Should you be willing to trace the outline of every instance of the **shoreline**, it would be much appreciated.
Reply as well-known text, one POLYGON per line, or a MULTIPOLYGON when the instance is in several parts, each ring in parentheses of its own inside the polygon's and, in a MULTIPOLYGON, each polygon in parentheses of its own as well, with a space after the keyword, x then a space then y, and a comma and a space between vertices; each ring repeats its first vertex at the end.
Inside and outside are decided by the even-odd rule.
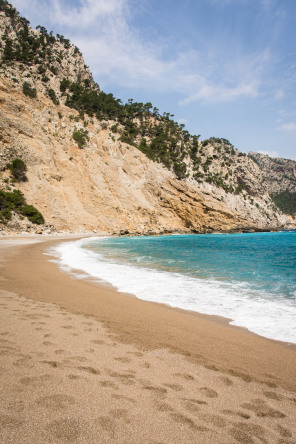
POLYGON ((87 279, 76 279, 61 271, 43 252, 51 245, 74 240, 73 236, 65 238, 43 239, 8 239, 0 242, 0 346, 0 385, 2 394, 0 404, 0 442, 19 444, 36 442, 79 443, 106 443, 128 444, 134 442, 149 444, 158 442, 177 444, 199 442, 203 444, 235 444, 245 442, 293 443, 296 435, 295 415, 296 401, 296 351, 283 343, 264 338, 239 327, 228 325, 224 318, 208 316, 138 299, 132 295, 118 293, 113 287, 100 285, 87 279))
MULTIPOLYGON (((63 266, 60 260, 59 254, 52 254, 49 250, 48 256, 52 256, 54 264, 55 262, 60 270, 60 271, 67 274, 73 278, 86 280, 99 287, 104 287, 109 288, 118 293, 144 301, 149 302, 152 304, 162 305, 174 310, 192 314, 193 315, 206 319, 213 322, 226 325, 230 328, 240 329, 246 332, 274 342, 296 350, 296 342, 286 340, 264 335, 250 329, 244 325, 231 322, 237 322, 232 317, 219 314, 210 314, 206 312, 201 312, 193 308, 192 309, 170 304, 170 302, 162 302, 160 301, 142 298, 135 293, 129 293, 128 291, 120 290, 117 288, 110 282, 102 278, 93 276, 86 270, 70 266, 68 272, 67 269, 68 265, 65 262, 66 269, 63 271, 63 266)), ((108 235, 104 236, 92 236, 96 238, 113 237, 112 235, 108 235)), ((83 237, 77 240, 90 239, 83 237)))
MULTIPOLYGON (((74 238, 78 240, 86 237, 74 234, 70 238, 45 240, 41 240, 33 244, 23 245, 21 249, 30 249, 29 254, 32 258, 30 263, 23 265, 23 258, 28 256, 27 251, 21 252, 17 264, 18 270, 15 270, 15 256, 9 268, 9 261, 5 268, 10 276, 10 284, 5 288, 11 291, 20 291, 21 296, 32 297, 31 291, 33 285, 34 289, 33 299, 55 303, 68 310, 93 316, 98 320, 108 326, 114 334, 124 342, 130 341, 138 346, 150 348, 165 347, 180 353, 197 362, 204 361, 193 357, 200 354, 199 348, 193 344, 193 336, 201 334, 203 339, 202 349, 208 353, 206 359, 217 360, 215 353, 209 353, 210 347, 205 345, 208 335, 211 337, 211 343, 217 342, 214 348, 218 350, 217 343, 220 344, 221 349, 219 354, 224 357, 214 364, 220 363, 220 369, 227 372, 226 368, 222 364, 227 358, 229 350, 234 351, 231 343, 236 344, 237 351, 242 347, 249 347, 253 342, 267 357, 269 349, 272 353, 273 347, 290 351, 295 361, 295 370, 290 373, 293 377, 295 383, 285 385, 296 391, 296 345, 289 343, 270 339, 256 334, 246 328, 229 324, 230 319, 215 315, 209 315, 182 309, 155 302, 142 300, 133 295, 119 292, 111 284, 105 285, 92 278, 78 279, 69 274, 62 271, 56 263, 48 261, 49 255, 44 253, 49 247, 61 242, 69 242, 74 238), (40 293, 40 282, 45 271, 47 279, 53 282, 50 297, 40 293), (166 336, 166 332, 163 328, 157 331, 162 319, 168 317, 167 325, 170 329, 170 334, 174 341, 164 342, 162 338, 166 336), (172 332, 176 324, 186 332, 188 343, 180 338, 172 332), (79 295, 81 291, 90 293, 90 304, 81 301, 79 295), (145 326, 149 314, 149 320, 148 325, 153 327, 156 333, 148 338, 145 326), (54 294, 55 286, 57 281, 63 285, 65 293, 54 294), (136 320, 131 324, 130 313, 139 315, 142 321, 136 320), (34 276, 30 278, 30 282, 25 278, 30 268, 35 270, 34 276), (76 296, 73 302, 67 293, 70 289, 76 296), (114 305, 121 308, 121 314, 118 308, 113 309, 110 300, 114 305), (104 317, 99 312, 98 307, 104 310, 104 317), (17 281, 21 282, 21 291, 18 285, 17 281), (145 328, 140 328, 141 323, 145 328), (78 291, 73 287, 79 287, 78 291), (100 296, 104 301, 99 300, 100 296)), ((237 357, 231 356, 232 366, 238 366, 242 363, 237 357)), ((258 371, 262 364, 251 366, 258 371)), ((97 237, 97 233, 88 237, 97 237)))

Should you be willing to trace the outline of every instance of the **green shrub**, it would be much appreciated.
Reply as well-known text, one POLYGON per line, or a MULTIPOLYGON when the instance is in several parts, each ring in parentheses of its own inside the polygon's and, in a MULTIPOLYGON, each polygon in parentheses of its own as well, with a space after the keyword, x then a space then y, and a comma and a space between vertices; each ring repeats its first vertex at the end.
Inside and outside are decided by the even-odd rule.
POLYGON ((88 135, 88 131, 85 129, 77 129, 75 128, 73 132, 72 136, 75 141, 80 149, 84 148, 84 147, 89 139, 88 135))
POLYGON ((60 90, 61 92, 65 92, 68 87, 69 89, 70 84, 70 80, 69 80, 65 78, 60 82, 60 90))
POLYGON ((33 206, 27 204, 24 196, 22 192, 18 190, 14 190, 13 192, 7 192, 0 190, 0 222, 5 223, 11 218, 12 211, 13 211, 21 216, 25 216, 33 223, 40 224, 44 224, 44 219, 41 213, 33 206))
POLYGON ((246 188, 244 184, 239 183, 236 188, 235 190, 235 194, 239 194, 246 188))
POLYGON ((21 213, 22 215, 27 217, 30 222, 37 224, 44 224, 44 219, 42 215, 34 206, 25 204, 21 209, 21 213))
POLYGON ((27 181, 26 173, 27 169, 27 167, 25 163, 22 159, 16 158, 11 163, 7 165, 7 168, 10 169, 11 172, 14 178, 18 181, 27 181))
POLYGON ((43 83, 44 82, 45 83, 49 81, 50 80, 48 76, 44 75, 43 75, 41 79, 43 83))
POLYGON ((46 72, 46 68, 42 65, 39 65, 37 71, 39 74, 44 74, 46 72))
POLYGON ((50 71, 55 75, 59 74, 58 73, 58 71, 56 67, 52 65, 52 66, 49 67, 50 71))
POLYGON ((28 96, 32 98, 36 98, 37 96, 36 88, 32 88, 30 84, 27 82, 25 82, 24 81, 22 90, 25 95, 28 96))
POLYGON ((110 127, 110 129, 113 133, 117 133, 118 131, 118 126, 119 124, 118 123, 113 125, 110 127))
POLYGON ((53 89, 49 89, 48 91, 48 95, 55 105, 58 105, 59 103, 58 99, 57 98, 54 90, 53 89))

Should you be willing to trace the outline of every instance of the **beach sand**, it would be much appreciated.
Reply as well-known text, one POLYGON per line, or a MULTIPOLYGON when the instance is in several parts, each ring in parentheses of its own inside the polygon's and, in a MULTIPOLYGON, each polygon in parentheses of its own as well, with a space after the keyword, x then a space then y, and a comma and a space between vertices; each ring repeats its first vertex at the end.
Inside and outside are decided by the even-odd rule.
POLYGON ((4 239, 0 240, 0 371, 0 443, 116 443, 136 444, 161 443, 244 443, 296 443, 296 351, 294 346, 265 339, 242 329, 230 326, 223 319, 199 315, 158 304, 141 301, 134 297, 116 292, 114 288, 86 280, 77 280, 62 272, 43 253, 55 240, 32 243, 35 239, 4 239))

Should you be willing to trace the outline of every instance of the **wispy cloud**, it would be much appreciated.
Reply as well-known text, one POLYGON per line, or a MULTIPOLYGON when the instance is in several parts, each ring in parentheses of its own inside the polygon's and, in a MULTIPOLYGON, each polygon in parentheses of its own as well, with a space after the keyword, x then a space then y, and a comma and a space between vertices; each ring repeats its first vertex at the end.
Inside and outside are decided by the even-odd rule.
POLYGON ((53 20, 59 24, 71 27, 75 26, 76 29, 82 29, 84 30, 90 26, 97 26, 102 24, 107 17, 109 25, 112 17, 112 22, 116 22, 123 14, 123 9, 126 2, 123 0, 81 0, 79 6, 73 6, 71 3, 67 5, 62 0, 53 0, 53 6, 51 14, 53 20))
POLYGON ((286 123, 281 125, 276 128, 277 130, 290 131, 296 131, 296 122, 288 122, 290 123, 286 123))
MULTIPOLYGON (((207 103, 228 102, 243 98, 255 98, 260 95, 266 83, 266 68, 270 61, 269 50, 267 49, 252 53, 238 51, 234 54, 208 43, 202 42, 194 47, 179 51, 172 46, 168 48, 163 42, 152 36, 147 41, 132 20, 135 12, 131 7, 137 9, 137 4, 127 0, 81 0, 75 3, 64 0, 15 0, 15 5, 29 11, 34 20, 42 23, 41 16, 46 14, 56 30, 59 25, 62 33, 69 37, 81 50, 96 79, 103 87, 113 81, 120 87, 128 88, 130 87, 178 93, 183 97, 179 102, 183 106, 196 101, 207 103)), ((223 4, 231 4, 235 0, 223 0, 223 4)), ((239 0, 242 5, 251 0, 239 0)), ((272 0, 260 0, 268 5, 272 0)), ((282 93, 279 89, 276 94, 279 99, 282 93)))
POLYGON ((227 102, 232 101, 240 97, 256 97, 258 94, 258 85, 254 84, 243 84, 232 87, 226 87, 222 85, 211 85, 205 84, 195 93, 191 95, 180 101, 180 105, 185 105, 192 102, 199 100, 203 102, 227 102))

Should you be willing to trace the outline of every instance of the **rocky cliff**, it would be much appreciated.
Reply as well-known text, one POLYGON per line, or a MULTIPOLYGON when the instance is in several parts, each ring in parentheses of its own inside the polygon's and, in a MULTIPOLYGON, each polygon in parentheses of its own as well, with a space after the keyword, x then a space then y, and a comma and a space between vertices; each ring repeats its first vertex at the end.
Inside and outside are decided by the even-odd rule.
MULTIPOLYGON (((47 223, 37 229, 41 232, 53 230, 83 232, 95 231, 145 233, 230 231, 256 229, 273 229, 289 225, 288 219, 276 209, 270 198, 266 170, 254 156, 247 156, 237 150, 226 140, 213 138, 202 142, 195 136, 191 136, 167 116, 161 117, 148 106, 131 104, 126 108, 113 98, 105 95, 94 82, 80 52, 62 36, 54 37, 43 28, 32 30, 25 19, 19 17, 16 11, 5 1, 0 1, 1 68, 0 95, 0 190, 11 192, 15 189, 21 190, 29 204, 38 207, 47 223), (15 181, 6 165, 17 158, 22 159, 27 166, 27 181, 15 181)), ((8 223, 2 225, 2 230, 34 231, 37 227, 25 218, 13 216, 8 223)))
POLYGON ((258 165, 262 172, 262 176, 264 185, 267 190, 271 193, 280 193, 284 191, 296 192, 296 161, 291 160, 287 159, 277 158, 272 158, 266 155, 261 154, 253 152, 250 152, 249 155, 258 165))

